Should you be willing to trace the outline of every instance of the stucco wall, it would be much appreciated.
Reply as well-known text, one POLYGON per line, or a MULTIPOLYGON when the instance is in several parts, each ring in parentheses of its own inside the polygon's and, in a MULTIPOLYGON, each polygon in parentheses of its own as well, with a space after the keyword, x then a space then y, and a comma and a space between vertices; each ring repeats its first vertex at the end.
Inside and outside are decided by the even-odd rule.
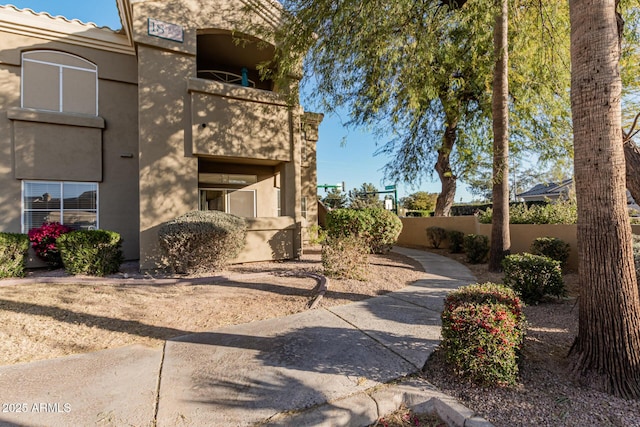
POLYGON ((62 181, 91 181, 99 183, 99 220, 101 228, 119 232, 123 238, 123 249, 126 259, 137 259, 139 244, 138 238, 137 135, 137 79, 136 58, 132 55, 111 52, 65 43, 63 39, 56 41, 2 32, 0 39, 0 190, 0 231, 21 232, 21 182, 19 178, 62 181), (32 112, 20 108, 21 52, 34 49, 63 51, 87 59, 98 66, 98 118, 90 118, 58 113, 32 112), (132 153, 133 157, 121 158, 124 153, 132 153))
MULTIPOLYGON (((272 166, 274 176, 280 173, 282 212, 294 223, 300 223, 299 208, 300 193, 299 142, 298 109, 288 107, 283 96, 271 92, 232 86, 196 78, 197 58, 197 33, 212 30, 241 30, 248 16, 237 3, 225 1, 182 0, 173 2, 145 2, 133 3, 134 38, 138 51, 140 186, 140 256, 142 269, 154 268, 162 262, 157 241, 157 229, 163 223, 198 207, 198 156, 229 164, 272 166), (149 17, 183 27, 184 38, 181 42, 149 36, 147 25, 149 17)), ((300 246, 298 227, 278 233, 270 228, 253 231, 242 259, 271 259, 270 241, 288 241, 293 249, 283 249, 286 259, 294 256, 300 246)), ((267 178, 246 189, 257 189, 257 215, 275 216, 275 184, 267 178)))
POLYGON ((293 245, 296 231, 296 225, 292 218, 288 217, 280 217, 278 218, 251 218, 247 219, 248 229, 245 248, 239 256, 231 262, 236 263, 260 261, 272 259, 291 259, 297 254, 293 245))
MULTIPOLYGON (((491 224, 480 224, 474 216, 461 216, 457 217, 402 218, 403 228, 397 245, 411 247, 429 247, 426 235, 426 228, 436 226, 449 230, 457 230, 467 234, 481 234, 490 237, 491 233, 491 224)), ((529 252, 532 242, 539 237, 553 237, 561 239, 570 245, 571 249, 568 264, 569 269, 576 270, 578 265, 577 248, 576 225, 552 224, 510 224, 511 253, 529 252)), ((640 234, 640 225, 632 225, 633 234, 640 234)), ((442 247, 448 247, 448 242, 444 242, 442 247)))

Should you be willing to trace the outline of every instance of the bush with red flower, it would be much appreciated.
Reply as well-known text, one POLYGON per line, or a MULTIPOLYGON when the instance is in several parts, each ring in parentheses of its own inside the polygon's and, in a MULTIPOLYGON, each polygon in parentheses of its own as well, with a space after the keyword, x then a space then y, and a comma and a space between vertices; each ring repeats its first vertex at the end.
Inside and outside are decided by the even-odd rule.
POLYGON ((451 293, 445 300, 445 308, 442 314, 442 346, 447 361, 452 364, 457 374, 485 385, 507 385, 516 383, 518 371, 517 356, 524 340, 525 326, 522 301, 513 290, 505 286, 491 283, 469 285, 451 293))
POLYGON ((61 235, 73 230, 69 227, 56 222, 46 223, 39 227, 29 230, 28 235, 31 244, 34 249, 37 256, 48 264, 50 267, 57 268, 62 266, 62 261, 59 250, 56 245, 56 239, 61 235))

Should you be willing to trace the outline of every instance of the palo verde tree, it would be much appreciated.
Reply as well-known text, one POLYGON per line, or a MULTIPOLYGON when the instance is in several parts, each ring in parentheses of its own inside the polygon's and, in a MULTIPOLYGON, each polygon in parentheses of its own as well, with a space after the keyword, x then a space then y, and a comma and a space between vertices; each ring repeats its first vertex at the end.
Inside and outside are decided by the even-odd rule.
MULTIPOLYGON (((320 108, 326 111, 346 108, 353 126, 366 126, 382 135, 388 135, 390 123, 393 137, 377 151, 394 156, 385 171, 390 180, 415 183, 435 169, 442 182, 442 189, 436 208, 436 215, 447 215, 454 199, 457 179, 473 168, 479 153, 490 153, 491 127, 491 86, 494 64, 492 34, 494 19, 494 0, 476 0, 467 2, 430 0, 385 2, 379 1, 337 3, 329 0, 290 0, 283 2, 283 24, 275 36, 279 49, 272 67, 265 67, 264 72, 274 78, 299 74, 301 64, 308 75, 313 76, 314 94, 320 108)), ((564 101, 568 106, 567 94, 551 84, 563 71, 568 73, 567 63, 549 61, 556 56, 551 46, 558 47, 563 41, 524 38, 526 34, 541 32, 555 36, 558 25, 548 25, 547 18, 556 16, 556 2, 545 0, 545 14, 512 13, 520 30, 514 37, 515 55, 511 99, 521 100, 507 104, 516 111, 511 133, 515 142, 524 141, 529 148, 556 152, 547 158, 557 158, 558 144, 550 144, 550 135, 563 135, 568 127, 568 109, 556 108, 564 101)), ((527 0, 512 0, 523 4, 527 0)))
POLYGON ((430 193, 423 191, 419 191, 402 198, 400 201, 401 205, 406 209, 411 210, 416 210, 431 211, 434 209, 438 195, 434 193, 430 193))
POLYGON ((622 18, 616 13, 617 0, 570 0, 572 77, 571 82, 571 95, 574 132, 574 168, 578 215, 578 244, 579 274, 581 286, 578 335, 572 348, 576 373, 591 384, 607 392, 626 398, 640 398, 640 297, 634 267, 630 226, 626 210, 625 181, 625 161, 622 142, 621 117, 621 104, 622 84, 619 65, 622 18))

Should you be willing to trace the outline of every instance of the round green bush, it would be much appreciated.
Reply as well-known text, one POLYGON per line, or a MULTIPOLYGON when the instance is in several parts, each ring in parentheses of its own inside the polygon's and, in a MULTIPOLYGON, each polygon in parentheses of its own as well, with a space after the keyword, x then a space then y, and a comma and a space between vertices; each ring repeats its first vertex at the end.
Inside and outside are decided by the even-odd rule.
POLYGON ((166 256, 166 260, 171 269, 179 274, 194 273, 210 273, 221 269, 240 253, 245 244, 247 226, 244 218, 218 211, 193 211, 185 214, 161 225, 158 232, 159 242, 166 256))
POLYGON ((460 253, 463 251, 464 233, 460 231, 454 230, 449 230, 447 233, 447 237, 449 241, 449 249, 450 253, 460 253))
POLYGON ((503 283, 518 292, 526 303, 531 304, 540 302, 546 294, 558 297, 566 295, 566 291, 561 270, 560 262, 544 256, 540 256, 527 253, 506 256, 502 263, 505 275, 503 283))
POLYGON ((369 269, 369 262, 368 258, 369 246, 365 240, 354 235, 349 236, 331 237, 327 237, 322 245, 321 258, 324 274, 329 277, 345 279, 354 279, 362 281, 368 279, 369 269))
POLYGON ((389 251, 398 238, 402 229, 402 221, 393 213, 384 209, 372 208, 365 209, 334 209, 327 214, 327 233, 329 237, 335 237, 355 235, 365 239, 369 245, 371 253, 385 253, 389 251))
POLYGON ((11 233, 0 232, 0 278, 21 277, 25 275, 25 268, 29 246, 29 238, 27 234, 11 233))
POLYGON ((467 261, 472 264, 477 264, 482 263, 486 260, 489 250, 489 241, 488 237, 483 235, 469 234, 464 237, 463 241, 463 245, 464 251, 467 255, 467 261))
POLYGON ((59 249, 63 265, 66 271, 72 274, 83 274, 99 276, 103 276, 118 272, 123 259, 121 248, 122 239, 118 233, 106 230, 76 230, 62 235, 56 239, 56 243, 59 249))
POLYGON ((501 285, 491 283, 468 285, 451 293, 445 300, 445 307, 441 316, 443 339, 441 345, 447 362, 451 364, 458 375, 485 385, 508 385, 516 382, 518 372, 517 355, 524 341, 525 325, 522 303, 513 290, 501 285))
POLYGON ((566 266, 570 252, 570 245, 562 240, 554 237, 541 237, 536 239, 532 242, 530 250, 532 254, 536 255, 545 256, 560 262, 562 267, 566 266))

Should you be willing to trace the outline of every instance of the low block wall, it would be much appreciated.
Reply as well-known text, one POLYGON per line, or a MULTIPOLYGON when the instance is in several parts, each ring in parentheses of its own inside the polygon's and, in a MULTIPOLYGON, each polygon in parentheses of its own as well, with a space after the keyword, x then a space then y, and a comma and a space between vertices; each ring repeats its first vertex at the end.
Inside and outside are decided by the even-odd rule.
MULTIPOLYGON (((427 240, 426 231, 428 227, 437 226, 449 230, 457 230, 467 234, 480 234, 490 237, 492 224, 480 224, 475 216, 460 216, 456 217, 434 217, 412 218, 401 218, 403 229, 398 240, 398 245, 410 247, 426 247, 430 246, 427 240)), ((529 252, 532 242, 539 237, 553 237, 561 239, 570 245, 571 249, 567 267, 572 270, 577 270, 578 265, 577 242, 577 226, 573 224, 510 224, 511 253, 529 252)), ((632 233, 640 235, 640 225, 632 225, 632 233)), ((443 247, 448 247, 448 242, 444 241, 443 247)))
POLYGON ((294 244, 296 233, 300 234, 300 230, 292 217, 273 217, 271 218, 247 218, 248 228, 245 247, 241 253, 232 263, 238 263, 287 259, 291 259, 296 256, 294 244))

